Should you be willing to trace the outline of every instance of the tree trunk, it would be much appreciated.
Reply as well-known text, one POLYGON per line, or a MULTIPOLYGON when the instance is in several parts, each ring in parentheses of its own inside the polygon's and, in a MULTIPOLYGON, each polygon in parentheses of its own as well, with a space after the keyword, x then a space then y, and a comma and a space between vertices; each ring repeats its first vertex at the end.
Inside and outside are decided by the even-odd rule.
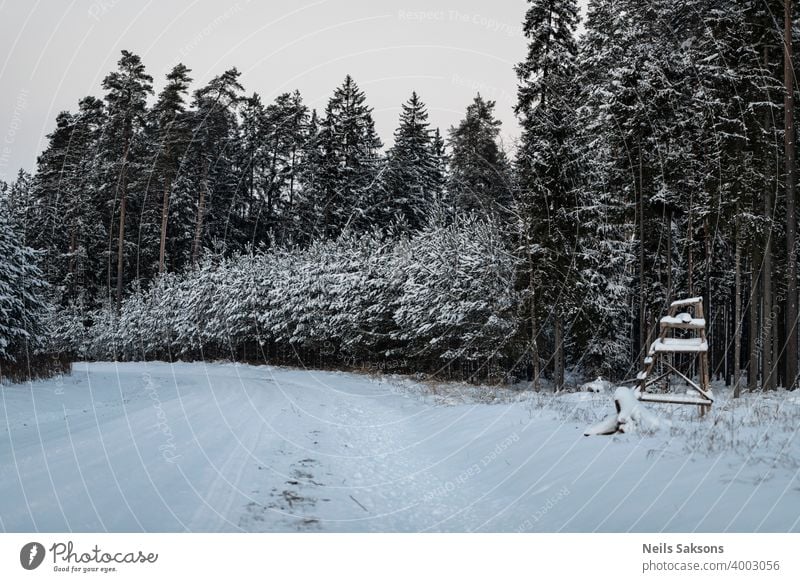
MULTIPOLYGON (((765 242, 763 261, 763 305, 762 309, 763 327, 762 348, 763 352, 762 387, 768 390, 774 389, 773 339, 775 322, 772 303, 772 233, 771 222, 774 218, 774 207, 772 185, 768 183, 764 198, 764 210, 768 225, 765 242)), ((764 46, 764 66, 769 67, 768 47, 764 46)), ((765 113, 764 120, 764 130, 768 131, 770 120, 769 113, 765 113)))
POLYGON ((208 162, 204 159, 203 166, 203 174, 202 185, 198 205, 192 255, 192 264, 194 265, 198 260, 202 244, 202 238, 204 217, 208 186, 208 162))
POLYGON ((116 309, 118 313, 120 312, 122 299, 124 276, 124 245, 127 195, 127 167, 130 143, 130 130, 126 128, 125 137, 125 143, 119 184, 120 188, 120 210, 118 234, 117 270, 116 291, 116 309))
POLYGON ((126 194, 123 188, 120 203, 120 212, 118 234, 117 274, 116 287, 116 303, 117 313, 121 308, 121 304, 123 287, 124 267, 124 241, 126 213, 126 194))
POLYGON ((672 259, 672 220, 673 212, 671 208, 667 210, 667 237, 666 246, 667 262, 666 260, 667 268, 667 303, 669 303, 673 300, 672 275, 673 264, 672 259))
POLYGON ((292 149, 291 160, 291 168, 289 189, 288 198, 288 202, 289 212, 291 212, 293 208, 294 202, 295 174, 296 170, 296 146, 293 145, 292 149))
POLYGON ((529 291, 530 311, 531 333, 531 355, 532 363, 533 385, 534 390, 538 392, 540 388, 539 380, 540 378, 538 336, 539 331, 537 322, 536 305, 535 299, 536 295, 536 291, 534 287, 534 262, 532 252, 531 254, 530 226, 528 226, 527 240, 528 246, 529 274, 529 291))
POLYGON ((688 212, 687 217, 687 244, 688 248, 687 259, 687 293, 689 297, 694 296, 693 273, 693 218, 692 214, 693 206, 693 192, 690 191, 688 212))
POLYGON ((639 314, 639 334, 640 352, 642 356, 641 366, 644 366, 643 359, 647 354, 646 308, 645 291, 645 251, 644 247, 645 243, 645 230, 644 211, 643 188, 643 164, 641 144, 641 139, 638 137, 637 142, 639 161, 638 184, 638 206, 637 210, 639 222, 639 314))
POLYGON ((756 390, 757 386, 759 371, 759 351, 758 346, 759 336, 758 331, 759 329, 758 320, 760 300, 759 293, 760 288, 759 273, 760 258, 758 254, 758 245, 753 244, 751 249, 750 266, 749 324, 749 355, 748 378, 748 389, 751 393, 756 390))
POLYGON ((159 274, 163 274, 165 270, 165 251, 168 222, 169 205, 170 199, 171 179, 167 178, 165 182, 163 194, 160 238, 159 261, 159 274))
POLYGON ((555 344, 554 363, 554 375, 555 391, 562 391, 564 384, 564 359, 563 336, 563 324, 560 316, 556 312, 554 319, 554 340, 555 344))
POLYGON ((733 394, 734 399, 740 397, 740 375, 741 365, 740 361, 741 355, 741 337, 742 333, 741 326, 742 319, 741 298, 741 241, 740 214, 739 205, 737 201, 736 211, 735 232, 735 245, 734 262, 735 278, 734 321, 734 349, 733 382, 734 385, 733 394))
MULTIPOLYGON (((775 316, 773 312, 772 297, 772 243, 771 236, 772 228, 767 231, 765 242, 763 264, 763 305, 762 309, 763 325, 762 349, 763 355, 763 387, 768 390, 774 389, 773 339, 775 323, 775 316)), ((765 196, 765 212, 770 220, 772 217, 773 197, 770 185, 765 196)))
POLYGON ((793 4, 792 0, 785 0, 784 58, 785 108, 785 183, 787 224, 786 240, 787 256, 787 291, 785 324, 786 330, 786 388, 794 388, 797 374, 797 317, 798 313, 797 300, 796 213, 795 189, 796 185, 795 137, 793 118, 794 104, 794 78, 792 48, 792 12, 793 4))

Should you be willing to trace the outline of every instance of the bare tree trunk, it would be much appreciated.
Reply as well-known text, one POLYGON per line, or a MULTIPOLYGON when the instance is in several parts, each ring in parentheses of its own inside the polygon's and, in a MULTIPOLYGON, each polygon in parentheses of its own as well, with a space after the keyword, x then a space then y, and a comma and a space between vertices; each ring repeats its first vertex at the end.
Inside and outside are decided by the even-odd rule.
POLYGON ((644 211, 643 188, 643 163, 640 137, 637 142, 639 161, 638 190, 638 206, 637 210, 639 221, 639 321, 639 335, 640 351, 642 355, 642 360, 639 365, 644 366, 643 359, 647 353, 647 332, 645 290, 645 230, 644 211))
POLYGON ((749 358, 748 381, 748 390, 751 392, 756 391, 759 373, 759 351, 758 346, 759 336, 758 332, 759 328, 758 324, 759 306, 761 301, 759 295, 760 288, 759 273, 760 258, 758 254, 758 246, 754 244, 751 249, 750 266, 749 325, 749 358))
MULTIPOLYGON (((764 333, 762 338, 763 360, 762 387, 768 390, 774 389, 774 383, 773 342, 775 319, 773 312, 772 297, 772 228, 767 228, 763 260, 763 297, 762 306, 763 328, 764 333)), ((764 212, 768 221, 772 221, 774 216, 772 184, 766 188, 764 199, 764 212)), ((768 47, 764 46, 764 66, 769 67, 768 47)), ((764 130, 768 129, 770 120, 769 114, 765 113, 764 130)))
POLYGON ((732 351, 735 341, 731 342, 731 333, 735 333, 736 322, 731 320, 735 317, 735 304, 734 306, 733 313, 730 306, 726 301, 722 306, 723 317, 724 321, 724 337, 722 342, 718 342, 721 347, 720 349, 723 360, 723 375, 726 387, 733 383, 732 372, 733 365, 731 361, 733 356, 732 351))
POLYGON ((120 212, 118 234, 117 274, 116 287, 116 308, 119 313, 121 305, 123 286, 124 268, 124 241, 126 213, 126 194, 123 189, 120 202, 120 212))
POLYGON ((277 136, 273 145, 269 169, 269 181, 266 190, 266 198, 263 204, 266 208, 266 217, 264 222, 266 229, 267 235, 265 243, 271 247, 277 235, 274 229, 274 212, 277 176, 276 167, 277 169, 277 156, 279 144, 277 136))
POLYGON ((734 385, 733 394, 734 399, 740 397, 740 376, 741 364, 740 359, 742 330, 741 329, 742 316, 741 295, 742 288, 741 277, 741 242, 740 213, 738 201, 736 206, 735 235, 735 250, 734 257, 735 281, 734 320, 735 324, 734 331, 734 358, 733 381, 734 385))
MULTIPOLYGON (((775 323, 772 301, 772 250, 771 229, 768 229, 766 236, 763 263, 763 297, 762 301, 763 327, 762 349, 763 355, 763 379, 762 384, 765 389, 770 390, 774 388, 773 339, 775 323)), ((773 198, 769 187, 765 196, 765 210, 770 219, 772 214, 773 198)))
POLYGON ((694 269, 694 254, 692 251, 692 244, 694 240, 694 225, 692 221, 692 210, 694 207, 694 197, 692 192, 689 192, 689 208, 686 223, 687 237, 689 247, 686 262, 686 275, 688 279, 687 284, 688 289, 686 291, 690 297, 694 297, 694 279, 693 275, 694 269))
POLYGON ((294 200, 295 177, 296 167, 296 146, 293 146, 292 150, 291 161, 291 169, 288 201, 289 211, 293 210, 294 200))
POLYGON ((527 230, 528 258, 529 262, 529 292, 530 310, 531 332, 531 352, 533 380, 533 387, 535 391, 540 391, 540 376, 538 338, 539 329, 538 329, 536 309, 536 291, 534 287, 534 265, 533 256, 531 252, 530 227, 528 225, 527 230))
POLYGON ((165 270, 165 251, 168 222, 171 182, 170 178, 166 178, 164 188, 162 206, 162 214, 160 238, 159 261, 159 274, 163 274, 165 270))
POLYGON ((667 239, 666 246, 667 262, 666 260, 667 268, 667 301, 668 303, 673 300, 672 275, 673 264, 672 259, 672 219, 673 213, 671 208, 667 210, 667 239))
POLYGON ((204 217, 208 186, 208 162, 204 159, 203 166, 203 174, 202 185, 198 205, 196 223, 193 245, 192 256, 192 264, 195 265, 199 257, 202 244, 202 238, 204 217))
POLYGON ((122 163, 120 181, 120 209, 118 235, 117 269, 116 292, 116 311, 120 313, 124 279, 124 245, 127 197, 127 169, 130 140, 130 131, 126 129, 125 140, 125 146, 122 163))
POLYGON ((555 315, 554 330, 555 351, 554 356, 555 379, 554 377, 556 391, 562 391, 564 384, 564 367, 565 365, 563 339, 563 324, 560 316, 556 313, 555 315))
POLYGON ((791 389, 795 386, 797 371, 797 318, 798 314, 796 236, 796 180, 795 137, 793 116, 794 108, 794 78, 792 48, 793 0, 784 0, 785 18, 784 41, 785 125, 785 183, 787 226, 786 238, 787 258, 787 290, 785 326, 786 330, 786 386, 791 389))

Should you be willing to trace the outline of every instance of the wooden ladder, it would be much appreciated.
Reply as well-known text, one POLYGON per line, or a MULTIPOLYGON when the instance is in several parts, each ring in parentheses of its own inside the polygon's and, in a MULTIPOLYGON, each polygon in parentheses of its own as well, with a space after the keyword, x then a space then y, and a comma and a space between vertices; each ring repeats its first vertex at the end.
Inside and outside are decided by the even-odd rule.
POLYGON ((636 396, 641 401, 697 405, 706 407, 713 403, 714 399, 709 380, 708 365, 708 345, 705 330, 706 326, 701 296, 672 302, 667 316, 660 318, 660 336, 652 343, 644 360, 644 370, 638 374, 636 396), (662 394, 648 392, 648 387, 674 373, 681 377, 696 391, 698 395, 662 394), (662 356, 670 353, 695 353, 699 359, 699 385, 662 356), (652 373, 655 368, 657 359, 660 359, 667 371, 653 379, 652 373), (692 337, 674 337, 675 330, 689 330, 694 333, 692 337))

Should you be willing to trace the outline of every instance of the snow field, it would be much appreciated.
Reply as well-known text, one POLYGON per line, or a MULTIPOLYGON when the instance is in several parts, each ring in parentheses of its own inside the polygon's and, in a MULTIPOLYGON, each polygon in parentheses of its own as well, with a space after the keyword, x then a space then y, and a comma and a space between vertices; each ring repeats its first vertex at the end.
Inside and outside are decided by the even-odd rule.
POLYGON ((704 419, 697 418, 696 407, 646 405, 652 415, 671 421, 658 430, 603 437, 583 437, 585 429, 614 411, 610 395, 581 392, 556 395, 519 390, 449 384, 425 384, 394 376, 383 377, 260 366, 195 363, 76 363, 72 376, 0 388, 0 526, 5 531, 609 531, 800 531, 800 448, 796 434, 800 419, 800 397, 786 393, 729 400, 725 390, 715 387, 719 400, 704 419))

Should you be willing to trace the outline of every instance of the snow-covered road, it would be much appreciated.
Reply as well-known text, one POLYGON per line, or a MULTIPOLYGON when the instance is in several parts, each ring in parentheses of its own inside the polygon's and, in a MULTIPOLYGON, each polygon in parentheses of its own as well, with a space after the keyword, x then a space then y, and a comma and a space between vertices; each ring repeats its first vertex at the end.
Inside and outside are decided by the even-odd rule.
MULTIPOLYGON (((21 386, 0 387, 0 531, 697 531, 800 531, 800 483, 795 466, 772 466, 749 453, 692 454, 666 431, 656 436, 582 437, 586 424, 524 401, 499 404, 436 405, 411 391, 362 375, 228 364, 96 363, 75 365, 72 376, 21 386)), ((799 438, 781 441, 796 453, 799 438)), ((602 404, 603 396, 578 395, 602 404)))

